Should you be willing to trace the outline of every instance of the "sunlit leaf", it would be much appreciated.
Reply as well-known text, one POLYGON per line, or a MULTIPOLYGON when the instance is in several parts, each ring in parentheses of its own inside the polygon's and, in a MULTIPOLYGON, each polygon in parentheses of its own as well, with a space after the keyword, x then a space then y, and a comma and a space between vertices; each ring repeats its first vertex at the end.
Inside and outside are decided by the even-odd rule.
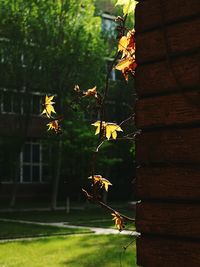
POLYGON ((123 59, 119 61, 119 62, 116 66, 115 68, 118 70, 122 71, 122 73, 124 76, 127 82, 128 80, 128 74, 130 73, 134 75, 135 70, 137 66, 137 62, 136 64, 135 59, 134 57, 130 57, 123 59))
POLYGON ((52 102, 52 101, 54 97, 55 96, 49 96, 49 98, 46 94, 44 106, 45 107, 42 113, 43 114, 47 114, 45 115, 49 118, 51 118, 51 113, 56 113, 54 108, 53 105, 54 104, 56 103, 54 102, 52 102))
POLYGON ((118 0, 116 4, 117 5, 122 5, 123 7, 123 13, 124 15, 128 14, 132 12, 134 13, 135 12, 135 8, 138 3, 138 1, 134 0, 118 0))
POLYGON ((121 51, 123 53, 122 56, 123 57, 127 54, 128 50, 127 52, 127 48, 129 41, 128 43, 128 38, 126 36, 122 36, 119 41, 118 44, 118 51, 121 51))
POLYGON ((51 121, 51 122, 47 124, 48 128, 48 132, 50 130, 54 130, 57 134, 60 130, 59 120, 55 120, 51 121))
POLYGON ((129 30, 126 36, 122 36, 119 41, 118 44, 118 51, 121 51, 122 53, 122 58, 127 57, 131 57, 135 55, 135 36, 134 38, 135 31, 133 30, 130 31, 129 30))
POLYGON ((108 190, 109 185, 112 185, 109 180, 108 181, 105 177, 104 179, 101 175, 96 175, 88 177, 88 179, 93 179, 94 183, 94 184, 98 183, 100 187, 104 187, 107 192, 108 190))
POLYGON ((111 214, 113 217, 114 222, 115 220, 115 225, 119 231, 121 231, 125 228, 123 219, 120 215, 120 214, 116 212, 111 214))
POLYGON ((123 59, 119 61, 119 62, 116 66, 115 68, 118 70, 122 70, 121 71, 125 69, 125 68, 129 68, 130 66, 134 61, 135 60, 131 57, 130 57, 123 59))
MULTIPOLYGON (((108 140, 112 137, 114 139, 118 138, 117 137, 117 131, 123 131, 120 126, 114 123, 108 122, 103 121, 102 124, 102 129, 103 133, 108 140)), ((100 127, 101 123, 102 122, 98 121, 92 124, 92 125, 96 127, 97 127, 95 134, 95 135, 100 133, 100 127)))
POLYGON ((108 180, 104 178, 102 178, 101 182, 103 185, 106 191, 108 191, 109 184, 110 185, 112 185, 109 180, 108 180))
MULTIPOLYGON (((95 135, 99 134, 100 133, 100 129, 101 123, 100 121, 96 121, 95 123, 91 124, 92 125, 96 127, 97 127, 96 130, 95 135)), ((102 129, 104 132, 106 124, 105 121, 102 121, 102 129)))
POLYGON ((84 97, 90 97, 94 96, 96 99, 98 97, 97 93, 96 86, 91 89, 89 89, 85 92, 83 92, 84 97))

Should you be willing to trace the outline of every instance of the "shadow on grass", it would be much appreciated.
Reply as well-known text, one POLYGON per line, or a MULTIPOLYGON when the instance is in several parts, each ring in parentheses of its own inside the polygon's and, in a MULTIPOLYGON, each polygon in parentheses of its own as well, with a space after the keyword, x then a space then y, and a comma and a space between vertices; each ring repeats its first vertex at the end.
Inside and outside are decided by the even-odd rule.
POLYGON ((104 267, 115 267, 119 266, 128 267, 132 266, 132 267, 136 266, 135 259, 135 244, 133 243, 129 248, 129 250, 125 251, 124 247, 128 245, 133 239, 133 237, 124 237, 120 236, 119 241, 117 235, 110 235, 108 236, 102 236, 98 240, 98 236, 88 239, 82 238, 77 245, 83 249, 81 254, 76 256, 71 259, 67 259, 66 261, 63 261, 64 266, 77 266, 77 262, 81 267, 95 267, 99 266, 104 267), (87 248, 86 250, 83 248, 87 248))
POLYGON ((56 235, 64 235, 77 234, 90 233, 91 231, 87 229, 66 228, 62 227, 48 226, 22 223, 18 222, 0 221, 0 239, 7 239, 24 238, 39 237, 56 235))

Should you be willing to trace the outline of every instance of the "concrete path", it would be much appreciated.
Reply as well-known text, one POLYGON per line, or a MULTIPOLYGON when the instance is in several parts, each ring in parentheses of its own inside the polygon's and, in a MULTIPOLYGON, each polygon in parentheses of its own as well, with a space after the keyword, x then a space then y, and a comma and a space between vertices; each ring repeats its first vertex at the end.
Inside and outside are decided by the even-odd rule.
MULTIPOLYGON (((124 230, 120 232, 116 229, 104 228, 95 227, 79 226, 75 225, 71 225, 66 222, 56 222, 52 223, 48 222, 49 223, 43 222, 28 221, 20 220, 4 219, 0 219, 0 221, 9 222, 14 222, 39 225, 53 226, 57 227, 74 228, 82 228, 87 229, 92 231, 94 233, 87 233, 90 234, 95 234, 100 235, 105 234, 105 235, 109 234, 128 235, 134 236, 138 236, 140 234, 135 231, 124 230)), ((25 240, 34 239, 32 238, 19 238, 15 239, 12 239, 13 240, 25 240)), ((0 242, 7 241, 9 241, 8 240, 3 239, 5 240, 1 240, 0 242)), ((11 239, 10 239, 9 239, 10 242, 11 239)), ((37 236, 36 238, 38 238, 37 236)))

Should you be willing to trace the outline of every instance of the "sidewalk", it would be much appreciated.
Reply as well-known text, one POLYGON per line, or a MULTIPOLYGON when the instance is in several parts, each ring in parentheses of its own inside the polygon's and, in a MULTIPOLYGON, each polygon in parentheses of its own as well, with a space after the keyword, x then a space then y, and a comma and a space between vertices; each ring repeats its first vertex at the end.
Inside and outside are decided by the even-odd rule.
MULTIPOLYGON (((126 235, 137 236, 140 234, 135 231, 124 230, 120 232, 116 229, 104 228, 93 227, 83 226, 71 225, 66 222, 47 223, 41 222, 28 221, 20 220, 4 219, 0 219, 0 221, 9 222, 14 222, 39 225, 53 226, 57 227, 74 228, 82 228, 87 229, 92 231, 94 233, 87 233, 89 234, 93 234, 100 235, 104 234, 105 235, 111 234, 126 235)), ((39 237, 29 237, 27 238, 22 238, 10 239, 6 239, 0 240, 0 244, 2 242, 8 241, 21 240, 29 240, 34 239, 39 237)))

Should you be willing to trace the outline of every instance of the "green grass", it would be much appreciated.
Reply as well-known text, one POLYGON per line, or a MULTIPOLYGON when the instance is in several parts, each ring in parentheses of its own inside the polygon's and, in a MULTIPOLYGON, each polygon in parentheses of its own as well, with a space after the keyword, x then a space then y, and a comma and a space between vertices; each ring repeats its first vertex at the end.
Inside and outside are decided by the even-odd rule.
POLYGON ((118 235, 86 235, 82 236, 73 236, 41 238, 37 240, 0 243, 0 267, 19 267, 23 266, 34 267, 77 267, 133 267, 137 266, 135 263, 135 243, 129 246, 129 247, 124 254, 123 246, 126 246, 130 241, 131 243, 133 237, 118 235), (120 266, 120 256, 122 261, 120 266))
POLYGON ((55 235, 63 235, 79 233, 84 233, 89 232, 89 230, 83 229, 74 229, 61 227, 49 226, 37 225, 21 223, 13 222, 6 222, 0 221, 0 239, 8 239, 26 237, 31 237, 55 235))
MULTIPOLYGON (((104 210, 95 206, 91 206, 83 210, 71 210, 69 214, 64 211, 41 211, 19 212, 8 212, 0 213, 0 218, 15 219, 31 221, 44 222, 67 222, 70 224, 85 226, 97 227, 114 228, 114 223, 112 220, 112 216, 104 210)), ((129 208, 123 207, 119 211, 131 217, 134 217, 134 211, 129 208)), ((126 229, 134 230, 135 228, 133 224, 128 224, 126 229)))

